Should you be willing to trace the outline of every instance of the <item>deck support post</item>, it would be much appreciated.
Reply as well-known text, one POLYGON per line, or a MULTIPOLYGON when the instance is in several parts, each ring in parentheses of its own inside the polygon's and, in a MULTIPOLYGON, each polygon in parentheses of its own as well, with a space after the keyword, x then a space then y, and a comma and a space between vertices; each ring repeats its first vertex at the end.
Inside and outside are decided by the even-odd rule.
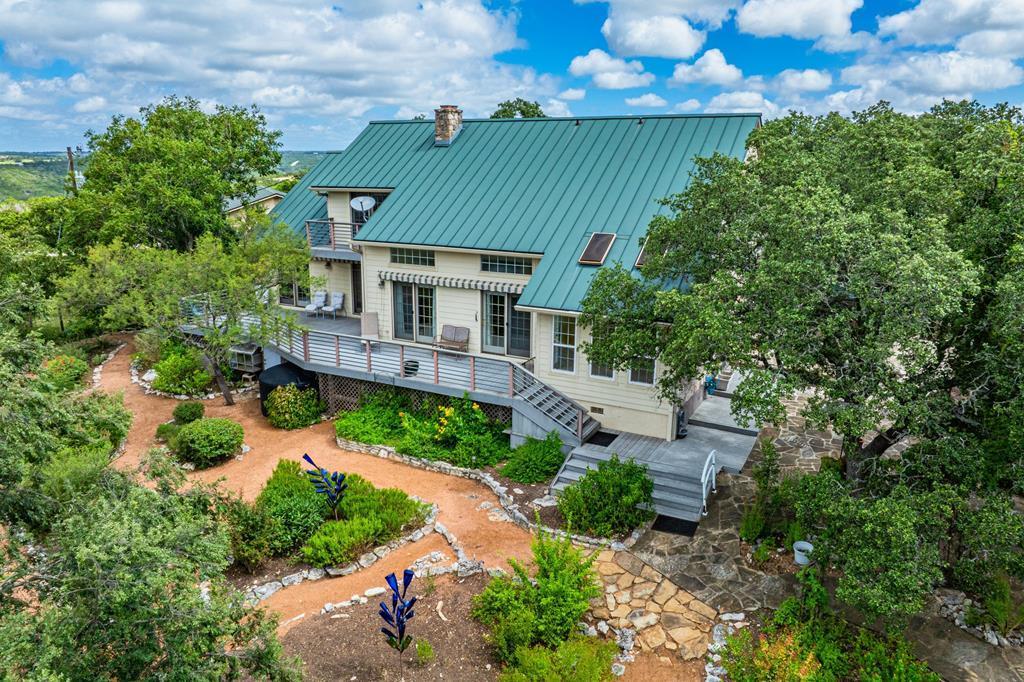
POLYGON ((303 353, 304 361, 309 362, 310 358, 309 343, 309 331, 307 330, 303 332, 302 340, 303 342, 303 353))
POLYGON ((405 346, 400 344, 399 349, 399 377, 404 379, 405 375, 405 346))
POLYGON ((508 365, 508 391, 509 397, 515 397, 514 371, 514 367, 513 363, 509 362, 508 365))
POLYGON ((335 249, 335 226, 334 221, 332 218, 328 223, 329 228, 330 242, 331 250, 335 249))
POLYGON ((340 367, 340 337, 336 335, 334 336, 335 356, 336 367, 340 367))
POLYGON ((576 427, 577 437, 582 446, 583 427, 584 419, 584 413, 582 409, 577 410, 577 422, 576 427))
POLYGON ((470 355, 469 360, 469 373, 470 390, 474 392, 476 388, 475 379, 475 356, 470 355))
POLYGON ((366 357, 366 369, 367 373, 372 373, 372 355, 371 344, 369 341, 365 341, 366 357))
POLYGON ((439 356, 438 351, 434 350, 433 353, 433 361, 434 365, 433 380, 434 384, 439 384, 439 356))

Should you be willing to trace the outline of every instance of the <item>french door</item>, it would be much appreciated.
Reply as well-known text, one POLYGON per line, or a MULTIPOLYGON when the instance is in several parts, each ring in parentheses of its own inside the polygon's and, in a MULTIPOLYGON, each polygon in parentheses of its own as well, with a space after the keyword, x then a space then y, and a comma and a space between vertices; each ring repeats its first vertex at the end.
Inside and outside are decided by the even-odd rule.
POLYGON ((393 286, 394 310, 394 338, 420 342, 431 342, 435 336, 435 315, 436 303, 434 287, 394 282, 393 286))
POLYGON ((519 298, 518 295, 490 292, 483 292, 483 321, 482 348, 486 352, 530 357, 531 313, 514 310, 519 298))

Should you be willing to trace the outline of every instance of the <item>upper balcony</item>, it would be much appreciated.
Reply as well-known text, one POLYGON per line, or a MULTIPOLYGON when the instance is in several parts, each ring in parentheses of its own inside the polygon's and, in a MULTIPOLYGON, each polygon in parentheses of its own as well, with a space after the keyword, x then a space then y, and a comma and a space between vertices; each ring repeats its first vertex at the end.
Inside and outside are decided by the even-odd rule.
POLYGON ((306 220, 305 227, 307 242, 314 257, 332 260, 360 261, 361 257, 357 246, 352 245, 352 240, 357 234, 362 224, 357 223, 342 222, 329 220, 306 220))

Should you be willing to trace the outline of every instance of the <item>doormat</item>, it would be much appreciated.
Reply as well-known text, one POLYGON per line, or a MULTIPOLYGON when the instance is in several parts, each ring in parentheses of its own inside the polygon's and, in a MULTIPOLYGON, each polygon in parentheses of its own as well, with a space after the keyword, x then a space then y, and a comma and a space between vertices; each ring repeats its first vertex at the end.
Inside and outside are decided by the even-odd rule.
POLYGON ((652 525, 652 529, 658 531, 692 538, 698 526, 698 522, 690 521, 659 515, 652 525))

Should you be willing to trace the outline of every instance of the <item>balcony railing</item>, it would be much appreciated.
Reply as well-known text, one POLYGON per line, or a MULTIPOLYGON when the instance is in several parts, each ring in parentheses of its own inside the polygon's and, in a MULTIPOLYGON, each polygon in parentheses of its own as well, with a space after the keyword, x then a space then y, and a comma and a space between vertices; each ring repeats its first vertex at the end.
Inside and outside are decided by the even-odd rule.
POLYGON ((305 223, 307 242, 311 248, 352 249, 352 240, 358 233, 361 224, 326 220, 309 220, 305 223))
MULTIPOLYGON (((279 320, 263 335, 275 348, 307 363, 377 375, 388 375, 396 378, 464 391, 490 394, 510 399, 521 398, 532 404, 558 423, 566 431, 581 439, 586 412, 582 406, 548 386, 521 364, 505 359, 431 348, 398 341, 384 341, 326 331, 299 328, 283 320, 279 320)), ((258 318, 243 318, 243 325, 259 324, 258 318)))

